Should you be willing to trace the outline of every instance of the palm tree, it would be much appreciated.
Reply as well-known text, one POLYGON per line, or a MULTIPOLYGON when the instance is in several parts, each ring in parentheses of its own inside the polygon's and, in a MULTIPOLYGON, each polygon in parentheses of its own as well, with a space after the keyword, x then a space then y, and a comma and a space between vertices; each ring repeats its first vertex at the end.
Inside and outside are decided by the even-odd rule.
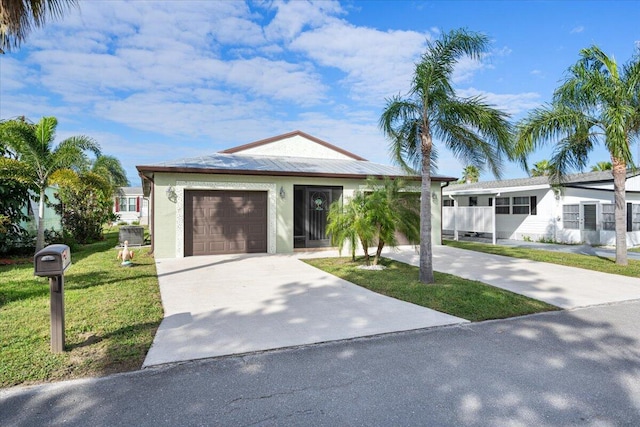
POLYGON ((419 208, 415 195, 404 191, 406 186, 403 180, 386 178, 382 180, 368 179, 368 187, 365 192, 357 192, 354 196, 344 207, 338 202, 333 203, 329 210, 327 232, 331 234, 332 244, 342 251, 344 244, 348 242, 351 248, 351 259, 355 261, 355 249, 358 243, 362 246, 365 256, 365 264, 370 265, 369 247, 377 245, 373 264, 377 265, 380 259, 382 251, 385 245, 393 247, 397 245, 396 231, 404 234, 409 241, 416 242, 419 238, 419 208))
POLYGON ((605 171, 612 170, 612 163, 607 161, 599 161, 601 162, 597 162, 593 167, 592 165, 591 171, 594 172, 605 171))
POLYGON ((550 140, 557 143, 552 161, 556 166, 555 180, 561 181, 564 174, 572 168, 580 170, 586 166, 589 154, 598 142, 604 143, 611 157, 614 186, 616 245, 616 264, 627 265, 625 202, 625 185, 628 167, 633 167, 631 143, 637 141, 640 133, 640 56, 636 56, 627 64, 620 69, 616 61, 594 45, 580 51, 580 58, 568 71, 568 76, 560 87, 555 90, 552 103, 531 112, 518 126, 517 150, 519 154, 531 152, 538 146, 550 140))
POLYGON ((392 180, 385 177, 381 182, 372 180, 368 181, 371 192, 368 197, 368 209, 372 223, 376 231, 376 237, 378 242, 373 264, 377 265, 381 256, 382 251, 385 245, 392 247, 397 246, 396 232, 400 232, 411 242, 419 242, 420 234, 419 223, 420 225, 419 203, 415 195, 405 191, 406 183, 399 179, 392 180))
POLYGON ((374 237, 374 230, 370 225, 368 215, 367 200, 365 194, 361 192, 356 192, 346 205, 343 207, 339 201, 331 204, 328 216, 327 232, 331 237, 331 244, 338 247, 340 253, 344 247, 345 243, 349 244, 351 251, 352 262, 356 260, 355 253, 357 244, 360 243, 364 252, 366 265, 369 265, 369 258, 368 249, 372 244, 374 237))
POLYGON ((91 171, 107 180, 111 185, 114 190, 119 187, 125 187, 129 185, 129 181, 126 175, 126 173, 120 162, 116 157, 108 155, 98 155, 92 164, 91 171))
POLYGON ((34 28, 43 27, 49 18, 60 18, 65 12, 78 4, 78 0, 0 0, 0 53, 10 51, 14 48, 18 48, 25 39, 28 33, 34 28))
POLYGON ((73 136, 62 141, 54 148, 53 144, 58 120, 54 117, 44 117, 35 125, 22 120, 10 120, 0 124, 0 139, 17 155, 17 159, 7 158, 0 158, 0 177, 26 183, 39 192, 38 228, 37 232, 36 251, 42 249, 44 242, 44 222, 45 190, 50 184, 50 178, 52 174, 59 170, 86 164, 87 160, 86 151, 93 151, 96 155, 100 154, 99 145, 89 137, 83 136, 73 136))
POLYGON ((452 151, 463 163, 476 166, 481 169, 487 165, 496 176, 500 175, 502 153, 510 154, 511 131, 506 114, 490 107, 482 97, 460 98, 450 83, 454 68, 459 59, 467 56, 479 60, 488 47, 489 40, 487 36, 465 30, 456 30, 445 34, 433 42, 427 42, 427 50, 416 66, 410 91, 406 97, 397 96, 389 99, 379 122, 380 127, 391 142, 393 159, 408 170, 420 170, 421 175, 420 280, 424 283, 434 283, 432 260, 431 235, 431 164, 435 138, 452 151))
POLYGON ((480 173, 479 168, 473 165, 467 165, 463 170, 463 174, 461 179, 460 182, 469 184, 470 183, 475 183, 479 181, 479 177, 480 173))
POLYGON ((552 164, 548 160, 544 159, 535 163, 534 163, 533 167, 530 171, 530 175, 533 177, 545 176, 549 176, 553 174, 554 169, 552 164))

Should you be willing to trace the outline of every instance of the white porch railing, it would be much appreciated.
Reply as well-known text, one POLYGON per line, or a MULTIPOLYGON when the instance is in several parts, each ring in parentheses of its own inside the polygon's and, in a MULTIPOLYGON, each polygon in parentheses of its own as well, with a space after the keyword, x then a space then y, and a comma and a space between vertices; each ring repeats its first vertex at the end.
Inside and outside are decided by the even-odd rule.
POLYGON ((496 229, 494 207, 462 207, 458 206, 456 207, 443 207, 442 212, 442 228, 448 230, 453 230, 456 241, 458 238, 458 231, 464 231, 493 233, 493 242, 495 245, 496 236, 495 227, 496 229))

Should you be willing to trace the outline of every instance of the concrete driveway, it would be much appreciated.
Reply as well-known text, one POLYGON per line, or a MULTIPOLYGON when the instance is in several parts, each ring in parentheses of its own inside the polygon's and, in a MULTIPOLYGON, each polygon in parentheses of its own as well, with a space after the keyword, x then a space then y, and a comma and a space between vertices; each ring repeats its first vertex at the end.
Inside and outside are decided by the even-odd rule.
POLYGON ((438 326, 465 323, 462 319, 377 294, 325 273, 300 261, 295 255, 269 255, 261 254, 194 257, 179 259, 161 259, 156 262, 165 317, 160 326, 143 366, 259 351, 438 326))
MULTIPOLYGON (((433 256, 434 270, 485 283, 539 300, 567 309, 640 299, 640 279, 631 277, 609 274, 583 269, 483 253, 444 246, 435 246, 433 256)), ((413 248, 403 247, 400 251, 387 250, 384 256, 413 265, 419 265, 419 256, 413 248)))

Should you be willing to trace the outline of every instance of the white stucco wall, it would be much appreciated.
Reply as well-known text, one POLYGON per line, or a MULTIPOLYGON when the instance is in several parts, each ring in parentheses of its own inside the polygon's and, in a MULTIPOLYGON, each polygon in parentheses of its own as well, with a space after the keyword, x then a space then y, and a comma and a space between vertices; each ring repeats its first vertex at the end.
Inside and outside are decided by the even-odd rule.
POLYGON ((352 159, 351 157, 312 141, 299 135, 295 135, 291 137, 244 150, 238 153, 254 155, 283 156, 328 159, 352 159))
MULTIPOLYGON (((154 196, 153 200, 154 218, 154 251, 156 258, 171 258, 182 257, 184 253, 184 191, 192 189, 226 189, 268 191, 268 240, 267 244, 269 253, 291 253, 294 249, 294 185, 337 186, 343 187, 343 201, 350 199, 356 191, 366 187, 366 179, 315 178, 293 177, 270 177, 235 175, 181 174, 165 173, 156 173, 154 179, 154 196), (172 201, 166 192, 170 186, 177 197, 172 201), (285 197, 280 197, 280 188, 284 191, 285 197)), ((432 200, 432 244, 441 244, 440 221, 440 183, 433 182, 432 191, 437 195, 432 200)))

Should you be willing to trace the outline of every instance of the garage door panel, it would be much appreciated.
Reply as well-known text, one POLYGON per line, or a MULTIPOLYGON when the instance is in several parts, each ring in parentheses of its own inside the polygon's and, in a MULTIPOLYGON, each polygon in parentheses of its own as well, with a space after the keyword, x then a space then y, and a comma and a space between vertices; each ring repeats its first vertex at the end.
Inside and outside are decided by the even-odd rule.
POLYGON ((254 253, 267 251, 267 192, 233 191, 186 190, 185 195, 185 256, 232 253, 254 253))

